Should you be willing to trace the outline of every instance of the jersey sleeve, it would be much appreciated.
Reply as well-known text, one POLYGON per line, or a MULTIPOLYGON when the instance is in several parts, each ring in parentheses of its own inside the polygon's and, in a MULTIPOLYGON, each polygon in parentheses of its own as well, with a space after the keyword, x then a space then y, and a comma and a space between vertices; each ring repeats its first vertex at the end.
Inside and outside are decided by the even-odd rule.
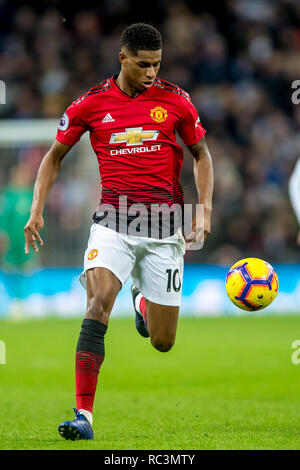
POLYGON ((206 131, 202 126, 197 110, 191 102, 187 100, 186 101, 185 105, 183 109, 183 116, 178 125, 177 130, 181 138, 186 145, 193 145, 202 139, 206 132, 206 131))
POLYGON ((69 106, 61 118, 57 131, 56 140, 66 145, 72 146, 78 142, 83 134, 89 129, 85 121, 84 116, 83 101, 79 99, 69 106))

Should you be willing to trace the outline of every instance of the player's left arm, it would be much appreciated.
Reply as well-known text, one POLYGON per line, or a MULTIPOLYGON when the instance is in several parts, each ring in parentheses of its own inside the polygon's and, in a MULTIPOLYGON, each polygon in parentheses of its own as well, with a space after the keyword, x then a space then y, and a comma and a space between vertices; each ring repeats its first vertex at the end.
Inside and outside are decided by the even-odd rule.
POLYGON ((183 95, 181 99, 181 119, 177 126, 177 130, 184 143, 188 148, 194 158, 194 163, 193 172, 198 195, 198 205, 195 216, 192 222, 192 233, 187 236, 187 249, 190 249, 194 243, 201 246, 210 233, 211 229, 212 198, 213 190, 213 169, 212 160, 204 137, 206 132, 202 125, 197 111, 190 99, 189 95, 182 91, 183 95))
MULTIPOLYGON (((198 203, 203 207, 204 221, 204 228, 203 225, 203 221, 200 220, 200 227, 197 227, 197 222, 198 220, 196 214, 192 223, 192 230, 194 234, 191 242, 187 244, 187 249, 193 242, 202 241, 198 238, 203 236, 203 241, 205 241, 211 231, 211 225, 212 203, 214 181, 213 172, 213 166, 212 159, 204 136, 203 138, 194 145, 188 145, 189 150, 194 158, 193 170, 195 183, 198 195, 198 203)), ((201 213, 202 215, 202 208, 201 213)))

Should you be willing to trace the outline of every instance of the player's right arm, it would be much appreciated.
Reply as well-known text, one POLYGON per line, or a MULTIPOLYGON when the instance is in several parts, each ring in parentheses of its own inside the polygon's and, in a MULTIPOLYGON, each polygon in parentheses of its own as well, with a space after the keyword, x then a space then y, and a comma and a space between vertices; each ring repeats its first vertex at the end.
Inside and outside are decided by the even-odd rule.
POLYGON ((42 246, 43 245, 43 241, 39 233, 44 225, 43 212, 47 197, 53 185, 56 180, 60 170, 62 161, 65 156, 71 148, 71 146, 63 144, 56 139, 44 157, 40 165, 34 187, 33 201, 31 208, 30 217, 24 229, 25 235, 25 253, 28 254, 31 245, 35 252, 38 252, 36 241, 42 246))
POLYGON ((47 197, 60 171, 62 160, 71 148, 78 142, 80 138, 88 128, 86 121, 86 102, 85 97, 88 95, 84 95, 71 104, 63 115, 59 124, 56 139, 50 149, 44 157, 39 168, 34 188, 33 200, 31 208, 31 215, 24 229, 25 235, 25 253, 28 254, 31 245, 35 252, 38 252, 36 241, 42 246, 43 242, 39 234, 44 225, 43 212, 47 197))

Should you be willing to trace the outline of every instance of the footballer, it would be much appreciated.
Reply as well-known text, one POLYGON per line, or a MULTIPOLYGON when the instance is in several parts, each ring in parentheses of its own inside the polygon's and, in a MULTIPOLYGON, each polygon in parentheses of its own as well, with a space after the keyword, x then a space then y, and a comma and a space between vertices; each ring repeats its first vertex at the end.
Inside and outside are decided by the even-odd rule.
MULTIPOLYGON (((116 297, 128 278, 132 278, 132 293, 136 328, 143 337, 149 338, 153 347, 162 352, 170 350, 174 344, 181 298, 184 256, 187 245, 180 226, 170 217, 169 233, 165 232, 160 217, 152 234, 151 213, 153 207, 184 207, 183 192, 179 180, 183 159, 183 150, 176 140, 177 133, 194 157, 193 172, 199 203, 203 209, 202 234, 204 241, 211 231, 213 180, 212 160, 205 140, 205 131, 188 93, 176 85, 157 78, 162 56, 162 41, 160 32, 153 26, 141 22, 129 26, 122 32, 119 56, 120 72, 92 88, 71 104, 62 116, 54 143, 42 160, 36 179, 30 217, 25 227, 25 252, 29 253, 30 246, 37 252, 37 241, 42 247, 43 241, 39 233, 44 226, 43 212, 47 196, 59 173, 63 158, 85 132, 89 131, 91 144, 97 156, 102 184, 101 199, 94 215, 84 259, 84 267, 80 279, 87 292, 87 306, 77 345, 75 359, 75 380, 76 398, 75 419, 62 422, 57 429, 64 439, 93 439, 93 407, 99 372, 105 356, 105 336, 116 297), (134 224, 132 207, 138 207, 142 215, 138 224, 134 224)), ((199 241, 198 219, 194 217, 192 223, 192 236, 188 240, 189 246, 199 241)))

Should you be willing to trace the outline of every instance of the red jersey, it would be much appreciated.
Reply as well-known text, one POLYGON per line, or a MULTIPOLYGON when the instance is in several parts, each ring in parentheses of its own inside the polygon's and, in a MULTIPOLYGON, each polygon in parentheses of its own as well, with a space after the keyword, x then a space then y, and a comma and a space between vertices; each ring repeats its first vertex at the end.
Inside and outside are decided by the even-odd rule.
POLYGON ((190 95, 177 86, 160 79, 155 79, 153 85, 134 98, 130 97, 117 86, 115 77, 111 77, 89 91, 71 104, 64 114, 59 125, 56 139, 61 143, 72 146, 78 141, 84 132, 89 131, 91 144, 98 158, 102 186, 101 203, 111 204, 119 210, 119 196, 127 196, 128 205, 139 203, 148 207, 152 204, 183 204, 183 192, 179 180, 183 159, 183 150, 176 140, 176 130, 186 145, 192 145, 198 142, 206 132, 202 126, 197 111, 191 102, 190 95))

